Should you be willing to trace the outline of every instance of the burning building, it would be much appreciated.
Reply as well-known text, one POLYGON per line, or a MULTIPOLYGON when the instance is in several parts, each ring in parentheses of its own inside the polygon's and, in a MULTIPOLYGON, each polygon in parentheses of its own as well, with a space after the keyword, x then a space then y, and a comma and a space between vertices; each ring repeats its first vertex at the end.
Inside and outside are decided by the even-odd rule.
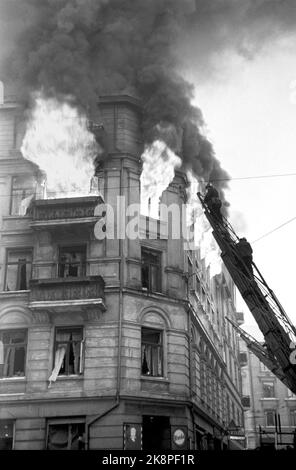
MULTIPOLYGON (((131 216, 117 205, 118 197, 124 197, 129 206, 140 202, 143 145, 142 130, 142 106, 139 100, 127 95, 101 96, 94 119, 105 138, 104 155, 94 169, 99 184, 93 192, 85 189, 89 182, 88 154, 101 154, 100 140, 82 148, 83 160, 76 159, 79 171, 74 174, 85 182, 82 192, 71 186, 73 160, 59 168, 51 146, 50 136, 46 135, 43 144, 51 156, 45 168, 23 157, 20 148, 28 157, 28 140, 23 139, 22 106, 14 101, 6 100, 0 108, 1 273, 0 342, 0 449, 139 449, 150 450, 173 449, 223 449, 229 446, 227 435, 230 421, 242 427, 241 387, 237 336, 225 316, 236 319, 234 288, 226 270, 212 277, 201 248, 185 250, 183 234, 175 240, 160 219, 139 216, 140 237, 134 239, 117 235, 101 239, 96 236, 96 224, 108 225, 108 214, 97 210, 101 203, 113 207, 115 228, 128 225, 131 216), (48 188, 52 190, 52 180, 58 183, 49 197, 44 195, 44 173, 39 167, 47 172, 48 188)), ((174 177, 162 191, 162 202, 180 207, 186 202, 187 176, 174 156, 174 177)), ((34 129, 31 130, 30 143, 34 142, 34 129)), ((36 155, 44 150, 36 145, 36 155)))

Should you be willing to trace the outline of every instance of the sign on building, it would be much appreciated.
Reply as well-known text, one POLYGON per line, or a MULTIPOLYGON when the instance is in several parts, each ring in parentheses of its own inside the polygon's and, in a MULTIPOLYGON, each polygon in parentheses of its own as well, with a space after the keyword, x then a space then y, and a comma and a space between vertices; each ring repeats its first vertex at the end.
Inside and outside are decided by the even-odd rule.
POLYGON ((142 450, 142 425, 140 424, 128 423, 124 423, 124 450, 142 450))
POLYGON ((188 431, 187 426, 171 426, 171 434, 172 446, 172 450, 187 450, 188 448, 188 431))

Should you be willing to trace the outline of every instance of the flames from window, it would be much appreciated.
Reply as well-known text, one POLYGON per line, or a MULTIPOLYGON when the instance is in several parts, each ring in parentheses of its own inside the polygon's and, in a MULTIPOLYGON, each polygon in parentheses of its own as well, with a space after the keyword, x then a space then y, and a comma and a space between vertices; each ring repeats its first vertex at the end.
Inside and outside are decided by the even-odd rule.
POLYGON ((87 128, 87 120, 85 115, 69 103, 61 102, 55 98, 46 98, 40 93, 35 95, 35 103, 28 120, 26 133, 22 145, 21 150, 24 157, 38 165, 46 174, 47 197, 60 197, 83 196, 90 193, 90 183, 94 173, 94 160, 98 152, 98 146, 93 135, 87 128))

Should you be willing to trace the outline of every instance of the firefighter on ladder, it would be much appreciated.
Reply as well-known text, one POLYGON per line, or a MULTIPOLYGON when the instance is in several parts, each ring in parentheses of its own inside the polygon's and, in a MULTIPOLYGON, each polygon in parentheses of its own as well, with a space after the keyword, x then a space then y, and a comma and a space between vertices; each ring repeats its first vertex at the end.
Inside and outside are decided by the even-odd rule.
POLYGON ((223 220, 221 212, 222 203, 219 196, 219 193, 216 188, 214 188, 209 182, 206 187, 206 193, 204 197, 204 202, 207 206, 211 213, 216 219, 217 221, 222 222, 223 222, 223 220))
POLYGON ((246 239, 247 238, 240 238, 237 244, 235 245, 239 256, 242 260, 243 261, 243 265, 242 266, 243 270, 247 276, 253 275, 253 269, 252 265, 253 257, 253 252, 252 248, 250 244, 246 239))

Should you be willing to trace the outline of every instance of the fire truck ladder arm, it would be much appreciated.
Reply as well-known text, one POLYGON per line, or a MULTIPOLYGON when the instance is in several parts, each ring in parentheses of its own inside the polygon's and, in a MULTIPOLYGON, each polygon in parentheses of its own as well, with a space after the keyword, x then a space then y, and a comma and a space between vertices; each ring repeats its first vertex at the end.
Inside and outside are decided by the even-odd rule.
POLYGON ((289 381, 288 381, 284 372, 276 359, 269 350, 265 347, 259 342, 251 335, 244 330, 233 322, 230 318, 226 317, 227 321, 231 323, 233 327, 244 341, 251 352, 280 380, 289 388, 293 391, 290 385, 289 381))
POLYGON ((296 331, 281 305, 271 289, 269 287, 255 263, 252 263, 252 272, 240 255, 237 245, 239 239, 234 230, 224 217, 219 219, 211 212, 204 202, 202 196, 198 193, 205 215, 213 229, 213 235, 221 251, 221 257, 229 273, 242 296, 259 327, 264 337, 267 347, 277 361, 291 387, 296 388, 296 368, 290 361, 291 343, 296 343, 296 331))

